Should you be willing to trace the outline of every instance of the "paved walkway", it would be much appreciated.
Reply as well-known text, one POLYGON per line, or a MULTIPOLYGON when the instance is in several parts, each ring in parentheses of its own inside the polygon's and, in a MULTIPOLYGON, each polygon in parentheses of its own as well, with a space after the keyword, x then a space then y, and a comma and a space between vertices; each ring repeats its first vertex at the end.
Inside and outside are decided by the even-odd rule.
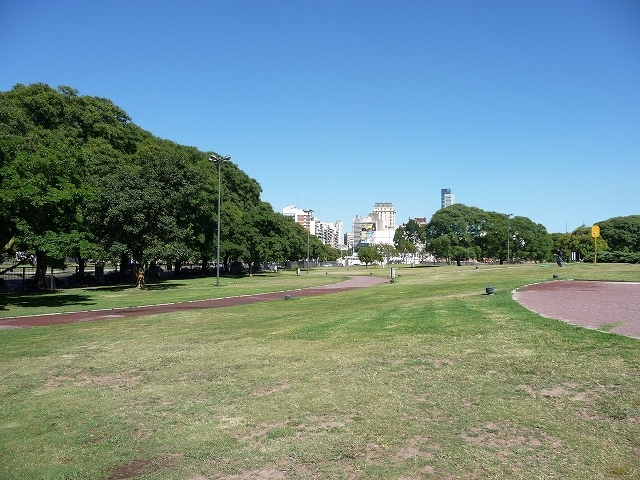
POLYGON ((0 319, 0 329, 39 326, 44 326, 92 321, 103 319, 124 318, 188 310, 227 307, 274 300, 284 300, 286 295, 292 298, 314 296, 346 291, 386 283, 389 279, 373 276, 354 276, 347 280, 339 283, 296 290, 247 295, 169 304, 134 307, 129 307, 101 310, 66 313, 17 317, 6 319, 0 319))
POLYGON ((623 335, 640 338, 640 283, 629 282, 582 281, 560 280, 529 285, 514 292, 513 298, 527 308, 546 317, 560 320, 588 328, 604 330, 623 335))

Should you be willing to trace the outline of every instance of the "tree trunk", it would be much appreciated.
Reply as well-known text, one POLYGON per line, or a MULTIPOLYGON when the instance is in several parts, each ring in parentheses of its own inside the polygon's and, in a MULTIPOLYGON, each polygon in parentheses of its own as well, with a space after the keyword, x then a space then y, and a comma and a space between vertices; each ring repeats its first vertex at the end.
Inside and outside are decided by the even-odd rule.
POLYGON ((76 260, 78 265, 78 269, 77 280, 78 286, 84 286, 84 271, 86 266, 86 262, 85 259, 77 257, 76 260))
POLYGON ((120 259, 120 268, 119 275, 120 281, 124 282, 128 280, 127 275, 127 271, 129 268, 130 264, 130 260, 128 256, 123 254, 120 259))
POLYGON ((47 288, 46 278, 46 274, 47 266, 44 260, 44 256, 43 252, 36 251, 36 269, 35 276, 34 280, 35 288, 39 290, 43 290, 47 288))
POLYGON ((149 281, 155 281, 159 279, 158 267, 155 261, 156 260, 152 261, 151 261, 149 266, 148 273, 148 277, 149 281))

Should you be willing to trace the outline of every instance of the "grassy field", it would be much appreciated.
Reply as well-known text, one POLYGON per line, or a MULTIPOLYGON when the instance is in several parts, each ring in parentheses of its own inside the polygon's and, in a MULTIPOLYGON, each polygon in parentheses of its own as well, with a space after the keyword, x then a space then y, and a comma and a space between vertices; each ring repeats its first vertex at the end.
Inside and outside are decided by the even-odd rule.
MULTIPOLYGON (((5 479, 389 479, 569 478, 573 479, 640 478, 640 340, 573 326, 538 316, 511 300, 511 291, 528 283, 549 280, 554 272, 564 278, 640 281, 640 265, 570 265, 561 269, 537 265, 501 267, 435 267, 397 268, 397 283, 331 295, 227 308, 38 328, 0 330, 0 478, 5 479), (495 286, 495 295, 484 295, 486 285, 495 286)), ((161 293, 187 296, 192 280, 161 293)), ((310 272, 308 281, 326 282, 326 271, 310 272)), ((263 277, 265 288, 278 279, 263 277)), ((133 290, 124 290, 125 297, 139 294, 133 290)), ((380 267, 373 274, 388 275, 380 267)))
MULTIPOLYGON (((15 316, 127 307, 189 301, 302 288, 337 282, 347 279, 346 270, 334 268, 328 268, 307 274, 304 270, 298 277, 295 271, 282 270, 278 273, 260 273, 251 277, 221 278, 220 286, 216 287, 216 277, 207 277, 188 279, 169 280, 147 284, 145 289, 140 289, 131 284, 99 287, 64 289, 51 292, 33 293, 15 293, 8 295, 0 295, 0 319, 15 316)), ((381 274, 383 269, 378 269, 377 273, 381 274)))

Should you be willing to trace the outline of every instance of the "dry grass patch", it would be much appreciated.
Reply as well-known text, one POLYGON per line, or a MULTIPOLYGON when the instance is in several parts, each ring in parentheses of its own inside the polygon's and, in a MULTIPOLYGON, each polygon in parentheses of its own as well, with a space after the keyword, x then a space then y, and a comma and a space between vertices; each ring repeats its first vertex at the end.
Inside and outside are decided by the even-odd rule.
POLYGON ((44 385, 45 390, 60 388, 66 385, 72 385, 78 387, 96 386, 103 387, 107 387, 116 391, 122 388, 133 387, 137 385, 142 377, 138 376, 127 377, 129 376, 107 375, 91 375, 84 373, 82 369, 76 369, 65 374, 54 371, 47 371, 47 379, 44 385))
POLYGON ((159 457, 151 459, 136 459, 124 465, 120 465, 111 468, 106 471, 103 480, 123 480, 140 478, 147 475, 164 469, 173 467, 179 463, 181 455, 174 455, 167 457, 159 457))

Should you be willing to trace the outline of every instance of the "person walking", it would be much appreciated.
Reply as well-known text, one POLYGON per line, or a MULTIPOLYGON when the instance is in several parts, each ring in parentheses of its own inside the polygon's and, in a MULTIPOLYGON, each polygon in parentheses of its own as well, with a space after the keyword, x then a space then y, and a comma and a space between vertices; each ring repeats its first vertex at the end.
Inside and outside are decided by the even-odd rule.
POLYGON ((562 267, 562 260, 563 262, 562 255, 562 251, 559 249, 556 250, 557 259, 557 263, 558 267, 562 267))

